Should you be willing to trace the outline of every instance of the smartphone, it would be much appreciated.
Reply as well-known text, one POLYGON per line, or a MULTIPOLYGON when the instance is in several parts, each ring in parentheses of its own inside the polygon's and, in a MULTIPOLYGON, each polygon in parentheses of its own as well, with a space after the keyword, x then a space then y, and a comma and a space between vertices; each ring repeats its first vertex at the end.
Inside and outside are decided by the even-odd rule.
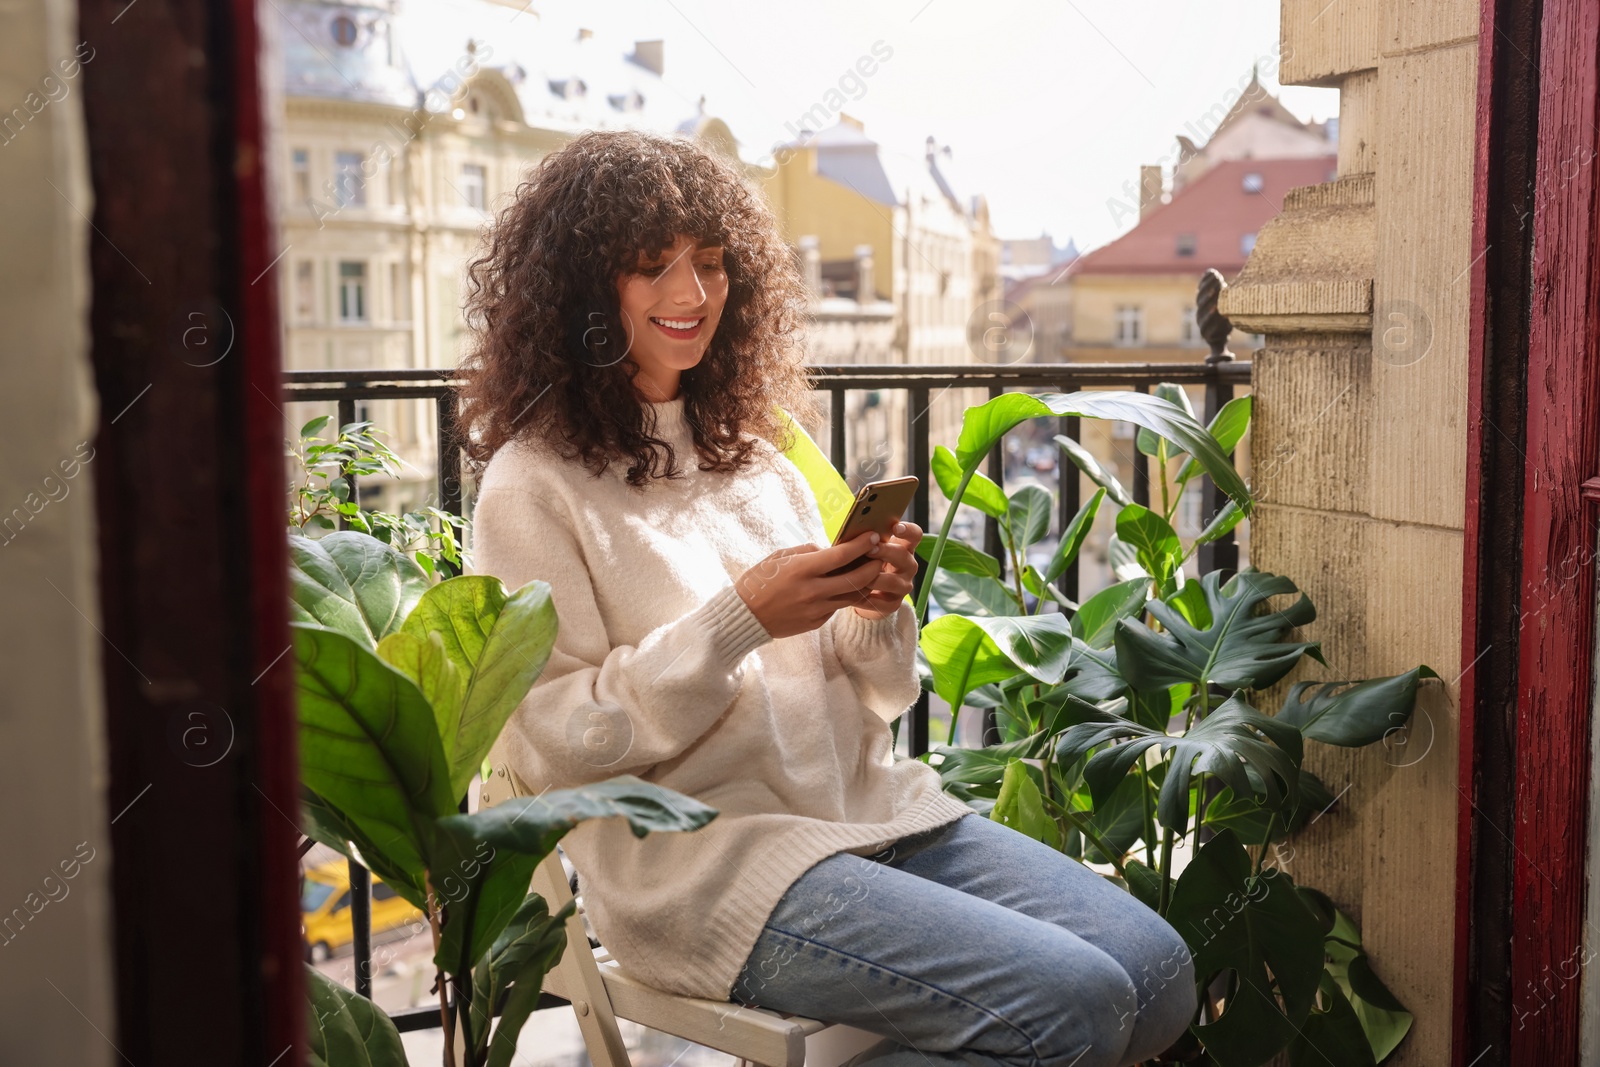
MULTIPOLYGON (((860 489, 841 527, 831 543, 837 545, 874 530, 883 538, 889 538, 893 527, 909 509, 919 484, 919 479, 913 476, 869 482, 860 489)), ((856 560, 828 574, 837 574, 859 565, 862 560, 856 560)))

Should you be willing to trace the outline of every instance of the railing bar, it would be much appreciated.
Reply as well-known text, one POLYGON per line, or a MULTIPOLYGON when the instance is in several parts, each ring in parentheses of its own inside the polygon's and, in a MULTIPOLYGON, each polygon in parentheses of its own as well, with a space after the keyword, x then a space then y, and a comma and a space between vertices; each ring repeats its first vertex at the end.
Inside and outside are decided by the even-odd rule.
MULTIPOLYGON (((1132 494, 1134 502, 1148 508, 1150 501, 1150 474, 1148 458, 1137 446, 1138 427, 1134 426, 1134 434, 1131 438, 1133 479, 1132 494)), ((1137 382, 1133 390, 1142 394, 1149 394, 1150 390, 1148 382, 1137 382)), ((1172 380, 1169 376, 1162 380, 1172 380)))
MULTIPOLYGON (((930 527, 931 495, 928 473, 931 469, 931 451, 929 441, 929 388, 914 387, 908 390, 907 421, 906 432, 910 473, 918 474, 919 484, 912 502, 911 519, 927 533, 930 527)), ((908 738, 908 754, 914 758, 929 751, 929 699, 927 690, 922 690, 910 712, 910 734, 908 738)), ((924 567, 919 567, 914 578, 914 598, 920 595, 924 582, 931 580, 924 567)))
MULTIPOLYGON (((1220 569, 1237 571, 1239 563, 1239 547, 1233 530, 1223 537, 1200 547, 1197 554, 1197 565, 1201 574, 1220 569)), ((1228 503, 1229 499, 1208 474, 1202 476, 1202 512, 1200 521, 1203 529, 1228 503)), ((1205 420, 1207 425, 1233 397, 1234 387, 1219 378, 1212 378, 1206 385, 1205 420)))
MULTIPOLYGON (((338 397, 337 419, 338 423, 337 431, 342 431, 343 427, 355 421, 355 407, 357 396, 352 395, 338 397)), ((345 477, 349 501, 359 504, 358 488, 356 477, 353 473, 345 477)), ((338 521, 339 530, 348 529, 349 525, 342 514, 338 521)))
MULTIPOLYGON (((912 384, 939 387, 955 382, 982 385, 995 380, 1019 387, 1034 385, 1050 387, 1070 375, 1077 389, 1092 386, 1123 386, 1140 379, 1201 383, 1217 377, 1235 384, 1249 384, 1251 362, 1233 359, 1208 368, 1203 364, 1133 363, 1047 363, 1000 366, 967 364, 939 365, 914 364, 811 364, 805 369, 811 378, 850 382, 852 388, 868 387, 867 382, 882 382, 886 389, 912 384)), ((292 370, 283 372, 284 383, 291 388, 323 383, 351 387, 382 383, 419 382, 460 382, 457 368, 411 368, 390 370, 292 370)))
MULTIPOLYGON (((1064 534, 1068 525, 1082 505, 1080 485, 1081 477, 1078 467, 1067 455, 1065 450, 1057 446, 1058 469, 1059 531, 1064 534)), ((1056 585, 1064 595, 1076 602, 1080 600, 1080 575, 1082 562, 1081 553, 1058 579, 1056 585)), ((1058 417, 1058 433, 1078 443, 1081 435, 1081 420, 1075 416, 1058 417)))
POLYGON ((350 886, 355 980, 355 989, 358 994, 370 999, 372 995, 371 906, 371 885, 369 871, 354 860, 347 861, 350 886))
POLYGON ((835 469, 842 477, 846 477, 846 396, 844 388, 829 385, 830 395, 830 458, 835 469))
POLYGON ((452 388, 436 399, 439 497, 441 510, 456 516, 461 516, 463 507, 461 477, 462 471, 461 454, 457 438, 456 393, 452 388))
MULTIPOLYGON (((1005 582, 1007 578, 1008 558, 1001 541, 999 522, 995 517, 985 514, 983 522, 984 530, 984 551, 1000 561, 1000 581, 1005 582)), ((1004 434, 991 448, 985 460, 986 472, 989 478, 1004 489, 1005 459, 1004 434)), ((1002 739, 998 727, 996 710, 993 706, 982 709, 980 736, 981 743, 987 745, 999 743, 1002 739)), ((992 401, 1002 395, 1006 391, 1000 383, 991 383, 987 389, 988 399, 992 401)))

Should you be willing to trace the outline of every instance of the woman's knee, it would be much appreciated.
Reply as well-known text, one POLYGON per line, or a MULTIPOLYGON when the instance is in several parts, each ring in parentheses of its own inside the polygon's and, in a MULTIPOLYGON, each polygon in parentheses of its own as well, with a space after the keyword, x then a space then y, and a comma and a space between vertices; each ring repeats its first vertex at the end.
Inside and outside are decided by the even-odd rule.
POLYGON ((1149 1058, 1165 1049, 1178 1040, 1193 1021, 1198 1005, 1198 997, 1193 956, 1180 934, 1163 920, 1156 919, 1151 933, 1145 959, 1131 976, 1138 995, 1138 1033, 1129 1050, 1134 1060, 1149 1058))

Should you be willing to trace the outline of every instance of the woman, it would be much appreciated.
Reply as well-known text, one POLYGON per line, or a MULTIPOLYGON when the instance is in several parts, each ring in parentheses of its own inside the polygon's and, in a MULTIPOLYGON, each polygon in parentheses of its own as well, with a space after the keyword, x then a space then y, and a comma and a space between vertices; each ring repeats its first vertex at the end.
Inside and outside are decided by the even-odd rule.
POLYGON ((595 932, 626 970, 657 988, 839 1021, 885 1035, 858 1063, 1127 1064, 1158 1053, 1182 1034, 1196 1006, 1192 967, 1178 933, 1131 896, 1055 850, 980 816, 941 790, 938 772, 918 760, 893 760, 889 726, 919 695, 911 591, 921 530, 912 521, 832 547, 802 474, 785 457, 779 409, 800 410, 807 397, 799 339, 808 298, 769 209, 730 166, 685 140, 632 132, 588 132, 543 160, 497 221, 483 255, 470 266, 467 310, 478 335, 464 393, 469 459, 481 473, 474 523, 476 567, 515 588, 535 578, 550 583, 560 633, 541 677, 502 735, 494 760, 523 794, 633 774, 698 799, 721 813, 700 831, 632 837, 623 819, 587 820, 565 838, 595 932))

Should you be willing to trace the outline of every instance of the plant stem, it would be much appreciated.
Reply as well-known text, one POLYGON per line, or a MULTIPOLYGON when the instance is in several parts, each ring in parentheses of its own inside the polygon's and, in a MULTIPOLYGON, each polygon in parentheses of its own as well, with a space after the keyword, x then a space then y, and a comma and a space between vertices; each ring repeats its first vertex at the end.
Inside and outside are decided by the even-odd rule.
POLYGON ((927 577, 923 582, 914 604, 915 615, 919 625, 925 614, 925 609, 932 585, 932 577, 936 573, 959 503, 976 469, 970 471, 964 470, 962 477, 951 500, 939 534, 935 542, 928 561, 927 577))
POLYGON ((1157 460, 1161 476, 1162 508, 1164 519, 1170 523, 1171 519, 1171 511, 1169 499, 1168 470, 1167 441, 1163 438, 1158 438, 1158 451, 1157 460))
POLYGON ((1158 913, 1165 917, 1168 907, 1170 894, 1169 890, 1171 881, 1170 876, 1171 857, 1174 841, 1174 832, 1169 828, 1164 828, 1162 851, 1159 872, 1161 879, 1160 895, 1158 905, 1158 913))
MULTIPOLYGON (((444 1067, 456 1067, 454 1051, 454 1032, 448 998, 449 985, 443 971, 436 966, 436 983, 439 993, 442 1029, 444 1038, 444 1067)), ((425 871, 425 886, 427 894, 428 912, 434 951, 437 957, 440 941, 440 911, 436 906, 436 899, 431 884, 431 877, 425 871)))
POLYGON ((1254 864, 1254 876, 1260 876, 1265 856, 1270 845, 1277 815, 1275 811, 1270 813, 1266 831, 1254 864))
POLYGON ((1144 812, 1144 820, 1141 836, 1145 838, 1146 860, 1152 870, 1156 869, 1155 844, 1152 840, 1154 821, 1151 787, 1148 770, 1141 755, 1139 766, 1139 772, 1142 782, 1142 796, 1144 812))

